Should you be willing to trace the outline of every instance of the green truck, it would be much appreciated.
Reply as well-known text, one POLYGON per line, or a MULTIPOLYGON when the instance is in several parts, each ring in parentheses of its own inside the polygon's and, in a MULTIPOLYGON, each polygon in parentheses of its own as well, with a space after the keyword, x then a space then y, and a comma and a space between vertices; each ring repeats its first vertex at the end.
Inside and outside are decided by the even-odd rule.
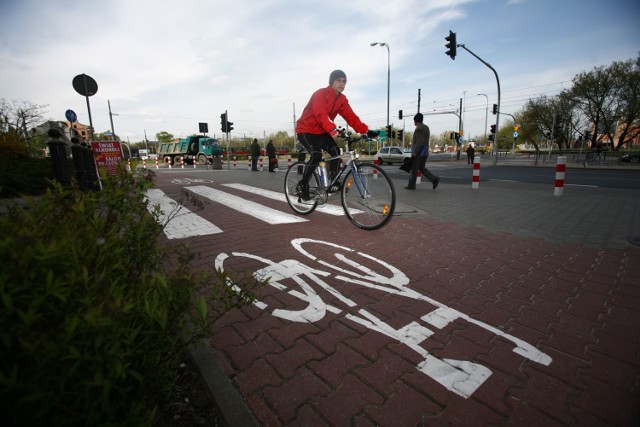
POLYGON ((185 164, 193 164, 194 161, 203 165, 212 162, 212 158, 222 156, 223 150, 217 139, 211 138, 204 136, 189 136, 177 142, 161 143, 157 153, 165 163, 174 165, 179 164, 184 160, 185 164))

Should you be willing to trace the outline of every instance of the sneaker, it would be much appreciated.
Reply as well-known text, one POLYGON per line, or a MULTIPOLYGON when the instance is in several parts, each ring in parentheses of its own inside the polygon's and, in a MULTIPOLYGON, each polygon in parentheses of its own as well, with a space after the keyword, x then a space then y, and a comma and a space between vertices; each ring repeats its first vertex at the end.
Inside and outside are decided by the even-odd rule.
POLYGON ((309 187, 307 186, 303 186, 300 182, 296 187, 296 192, 299 197, 298 202, 304 201, 308 201, 312 199, 312 198, 309 192, 309 187))
POLYGON ((440 178, 439 177, 437 178, 433 181, 433 189, 435 190, 437 187, 440 181, 440 178))
POLYGON ((404 189, 410 190, 414 190, 417 188, 415 187, 407 186, 403 188, 406 188, 404 189))

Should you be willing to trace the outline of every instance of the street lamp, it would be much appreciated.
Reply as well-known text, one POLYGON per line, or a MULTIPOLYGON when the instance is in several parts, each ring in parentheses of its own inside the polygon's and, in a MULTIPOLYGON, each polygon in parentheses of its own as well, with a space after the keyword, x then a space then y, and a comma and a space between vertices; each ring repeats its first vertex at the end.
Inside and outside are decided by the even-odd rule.
MULTIPOLYGON (((388 73, 387 96, 387 117, 386 128, 388 133, 389 125, 391 124, 389 123, 390 97, 390 50, 389 45, 385 42, 374 42, 369 45, 374 46, 378 45, 386 47, 388 52, 388 73)), ((387 133, 386 138, 386 142, 388 146, 389 143, 389 136, 387 133)))
MULTIPOLYGON (((485 124, 485 129, 484 134, 486 139, 487 134, 487 130, 488 112, 488 97, 486 94, 482 93, 478 93, 477 96, 484 96, 486 99, 486 105, 485 124)), ((486 146, 486 142, 485 140, 485 144, 486 146)))

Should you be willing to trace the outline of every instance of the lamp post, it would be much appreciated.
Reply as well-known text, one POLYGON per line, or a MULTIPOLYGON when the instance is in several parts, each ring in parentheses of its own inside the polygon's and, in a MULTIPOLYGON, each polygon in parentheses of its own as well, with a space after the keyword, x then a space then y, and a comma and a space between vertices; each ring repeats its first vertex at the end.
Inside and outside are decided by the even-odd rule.
MULTIPOLYGON (((484 96, 486 99, 486 105, 485 124, 485 128, 484 133, 486 139, 487 134, 487 130, 488 114, 488 97, 486 94, 482 93, 478 93, 477 96, 484 96)), ((485 140, 485 144, 486 146, 486 142, 485 140)))
MULTIPOLYGON (((389 125, 389 121, 390 99, 390 49, 388 43, 384 42, 374 42, 369 45, 374 46, 378 45, 386 47, 388 52, 388 73, 387 96, 387 117, 386 128, 388 133, 389 125)), ((386 134, 386 142, 389 146, 389 139, 390 135, 386 134)))

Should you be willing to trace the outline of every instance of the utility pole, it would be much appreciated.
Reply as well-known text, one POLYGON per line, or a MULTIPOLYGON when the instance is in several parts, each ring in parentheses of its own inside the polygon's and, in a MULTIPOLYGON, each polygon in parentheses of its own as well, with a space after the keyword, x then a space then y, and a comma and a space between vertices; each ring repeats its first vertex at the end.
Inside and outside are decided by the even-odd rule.
POLYGON ((418 100, 417 109, 417 113, 420 113, 421 96, 421 89, 418 89, 418 100))
MULTIPOLYGON (((499 111, 500 109, 501 95, 499 77, 495 69, 488 63, 482 59, 473 52, 467 48, 464 44, 459 44, 456 46, 462 48, 468 52, 473 56, 480 61, 486 66, 492 70, 496 78, 497 84, 497 94, 498 96, 496 120, 495 127, 496 125, 496 137, 499 129, 499 111)), ((498 142, 497 137, 494 142, 493 153, 494 154, 493 163, 495 166, 497 163, 497 154, 498 142)))

